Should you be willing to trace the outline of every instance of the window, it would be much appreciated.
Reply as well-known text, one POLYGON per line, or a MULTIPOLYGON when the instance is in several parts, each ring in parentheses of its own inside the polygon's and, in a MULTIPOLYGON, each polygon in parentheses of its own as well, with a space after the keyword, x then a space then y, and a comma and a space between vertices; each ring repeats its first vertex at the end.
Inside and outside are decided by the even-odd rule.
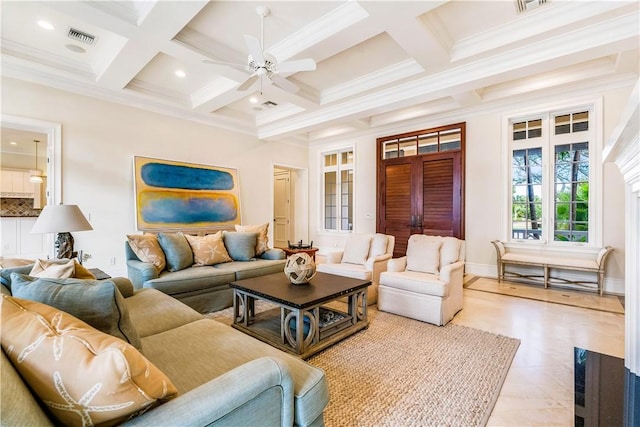
POLYGON ((323 204, 324 209, 323 216, 323 228, 326 230, 337 231, 349 231, 353 230, 353 214, 354 184, 353 179, 354 153, 353 148, 350 148, 322 154, 323 164, 323 204))
POLYGON ((594 125, 595 119, 594 106, 588 106, 569 110, 546 112, 525 117, 509 119, 510 175, 510 230, 511 240, 534 241, 559 245, 563 242, 594 244, 594 211, 596 203, 594 198, 597 163, 593 155, 596 150, 594 125))

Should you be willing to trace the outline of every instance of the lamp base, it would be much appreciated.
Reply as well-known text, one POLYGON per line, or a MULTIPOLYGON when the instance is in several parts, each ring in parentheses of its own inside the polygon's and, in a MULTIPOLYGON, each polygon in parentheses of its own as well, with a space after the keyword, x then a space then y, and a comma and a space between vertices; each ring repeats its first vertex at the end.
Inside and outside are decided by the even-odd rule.
POLYGON ((70 232, 62 232, 57 234, 57 237, 55 242, 55 246, 57 250, 57 258, 60 259, 65 258, 69 258, 69 259, 73 257, 73 250, 74 240, 70 232))

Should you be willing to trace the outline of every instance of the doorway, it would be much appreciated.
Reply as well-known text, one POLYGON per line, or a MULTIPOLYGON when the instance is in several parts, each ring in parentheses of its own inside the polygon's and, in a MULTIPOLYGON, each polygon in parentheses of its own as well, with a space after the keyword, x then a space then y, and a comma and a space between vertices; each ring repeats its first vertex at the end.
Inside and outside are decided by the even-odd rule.
POLYGON ((293 243, 301 240, 307 244, 309 240, 308 207, 308 170, 284 165, 273 165, 273 233, 273 247, 287 248, 289 242, 293 243))

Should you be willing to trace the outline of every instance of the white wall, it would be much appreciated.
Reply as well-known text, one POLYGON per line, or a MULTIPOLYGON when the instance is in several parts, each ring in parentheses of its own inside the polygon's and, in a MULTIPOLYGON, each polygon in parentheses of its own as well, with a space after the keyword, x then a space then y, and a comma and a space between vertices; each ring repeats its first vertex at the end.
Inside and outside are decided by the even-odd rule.
MULTIPOLYGON (((440 117, 436 120, 426 118, 420 122, 414 121, 404 126, 396 126, 391 132, 371 134, 356 138, 334 139, 323 144, 313 144, 309 151, 310 183, 310 221, 311 239, 325 251, 342 247, 346 235, 321 231, 319 201, 321 192, 319 156, 321 152, 352 144, 356 146, 356 202, 355 210, 356 232, 369 233, 377 231, 375 220, 366 218, 366 213, 376 213, 376 138, 391 135, 466 121, 465 230, 467 272, 488 277, 496 277, 496 254, 490 240, 503 239, 505 215, 503 211, 502 188, 502 115, 517 109, 535 109, 540 103, 567 102, 571 98, 564 95, 555 100, 547 97, 542 101, 521 102, 517 105, 494 109, 485 113, 479 112, 454 113, 447 117, 440 117)), ((624 294, 624 251, 625 243, 624 220, 624 182, 620 173, 614 165, 605 164, 603 170, 603 244, 613 246, 615 250, 608 260, 608 267, 605 283, 605 291, 624 294)), ((604 115, 603 144, 613 131, 631 88, 622 88, 594 94, 580 94, 580 99, 603 97, 604 115)))
POLYGON ((256 138, 200 124, 168 117, 119 104, 112 103, 11 79, 2 79, 2 113, 62 123, 62 202, 66 204, 78 204, 93 225, 94 231, 74 233, 75 247, 93 256, 87 267, 97 267, 114 274, 126 274, 124 259, 124 243, 126 234, 135 233, 133 174, 133 156, 141 156, 234 168, 238 169, 243 224, 272 222, 273 163, 282 163, 303 169, 307 168, 307 150, 303 147, 261 141, 256 138), (116 265, 109 265, 110 257, 115 257, 116 265))

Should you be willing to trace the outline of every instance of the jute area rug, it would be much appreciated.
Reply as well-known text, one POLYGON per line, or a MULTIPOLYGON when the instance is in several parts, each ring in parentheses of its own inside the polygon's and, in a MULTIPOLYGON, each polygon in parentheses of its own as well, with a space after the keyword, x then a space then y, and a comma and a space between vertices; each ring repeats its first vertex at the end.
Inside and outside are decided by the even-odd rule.
MULTIPOLYGON (((370 327, 309 358, 307 362, 323 369, 327 376, 331 400, 325 411, 325 424, 329 427, 356 426, 482 426, 486 425, 519 344, 519 340, 449 323, 444 328, 379 311, 370 306, 368 311, 370 327)), ((231 324, 231 308, 207 316, 231 324)), ((257 311, 264 308, 258 303, 257 311)))
POLYGON ((499 282, 495 279, 486 278, 474 276, 469 277, 465 276, 464 288, 479 291, 523 298, 590 309, 620 314, 624 314, 625 310, 624 305, 624 297, 612 295, 606 295, 600 296, 596 293, 592 292, 566 289, 560 288, 545 288, 541 285, 518 283, 507 281, 499 282))

